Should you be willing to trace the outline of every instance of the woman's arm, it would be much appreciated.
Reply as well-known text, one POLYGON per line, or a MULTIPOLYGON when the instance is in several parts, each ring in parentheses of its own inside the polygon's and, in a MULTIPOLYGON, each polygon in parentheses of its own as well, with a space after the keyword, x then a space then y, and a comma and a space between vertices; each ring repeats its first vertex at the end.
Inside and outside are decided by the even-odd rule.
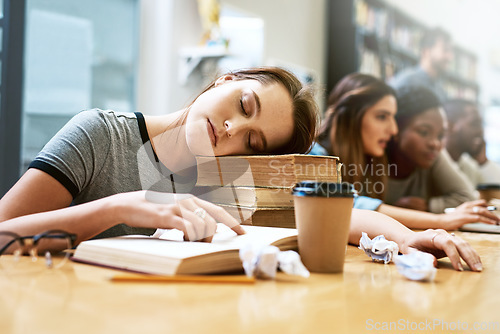
POLYGON ((394 219, 378 212, 367 210, 357 209, 353 209, 352 213, 349 239, 349 243, 358 245, 363 231, 366 232, 371 239, 378 235, 385 235, 386 239, 394 241, 401 247, 404 243, 406 238, 413 233, 412 231, 394 219))
POLYGON ((69 191, 58 181, 47 173, 37 169, 29 169, 18 181, 0 200, 0 222, 17 217, 35 213, 49 211, 67 207, 71 204, 73 198, 69 191))
POLYGON ((404 225, 412 229, 421 229, 438 228, 448 230, 455 230, 465 224, 470 223, 479 222, 491 224, 495 224, 500 220, 497 216, 490 212, 485 208, 486 204, 484 201, 475 201, 462 204, 459 208, 467 206, 467 209, 462 210, 458 210, 452 213, 446 214, 435 214, 427 212, 409 209, 383 204, 378 207, 377 211, 387 215, 402 223, 404 225), (477 208, 476 212, 472 211, 475 205, 477 208))
MULTIPOLYGON (((75 206, 69 206, 73 196, 56 180, 44 172, 31 168, 0 201, 0 231, 10 231, 22 235, 33 235, 51 229, 61 229, 78 235, 77 243, 89 239, 115 225, 125 223, 133 227, 160 228, 166 229, 173 228, 183 231, 188 240, 209 240, 216 230, 216 220, 229 226, 238 234, 244 233, 237 221, 221 208, 215 205, 192 196, 179 200, 164 201, 164 203, 154 202, 147 198, 147 191, 141 191, 118 194, 75 206), (203 219, 193 212, 199 208, 204 209, 207 213, 203 219)), ((171 199, 176 195, 166 196, 171 199)))
POLYGON ((109 203, 105 201, 96 201, 82 205, 70 207, 72 196, 64 186, 51 176, 37 169, 29 169, 0 201, 0 231, 10 231, 22 235, 33 235, 51 229, 61 229, 78 235, 77 242, 87 239, 118 223, 113 221, 109 203))
POLYGON ((457 270, 463 270, 460 258, 462 258, 469 266, 473 271, 482 271, 482 266, 481 261, 478 255, 472 247, 460 238, 450 235, 445 231, 440 229, 436 230, 429 229, 422 232, 414 232, 401 224, 397 221, 383 214, 374 211, 353 209, 351 223, 349 238, 349 243, 358 245, 361 237, 361 233, 366 232, 372 238, 378 235, 384 235, 386 239, 391 240, 397 243, 401 252, 406 253, 413 249, 431 253, 438 258, 448 256, 453 266, 457 270))

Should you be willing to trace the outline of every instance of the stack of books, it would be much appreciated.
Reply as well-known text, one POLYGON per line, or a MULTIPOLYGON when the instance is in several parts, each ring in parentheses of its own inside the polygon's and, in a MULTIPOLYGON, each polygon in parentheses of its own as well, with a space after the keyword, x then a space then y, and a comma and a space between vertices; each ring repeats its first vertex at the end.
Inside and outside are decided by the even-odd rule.
POLYGON ((241 223, 247 225, 295 228, 293 195, 291 191, 296 182, 307 181, 341 182, 340 164, 337 157, 325 156, 316 156, 300 154, 290 154, 288 155, 265 155, 210 157, 197 156, 198 176, 195 194, 201 198, 221 206, 241 223))

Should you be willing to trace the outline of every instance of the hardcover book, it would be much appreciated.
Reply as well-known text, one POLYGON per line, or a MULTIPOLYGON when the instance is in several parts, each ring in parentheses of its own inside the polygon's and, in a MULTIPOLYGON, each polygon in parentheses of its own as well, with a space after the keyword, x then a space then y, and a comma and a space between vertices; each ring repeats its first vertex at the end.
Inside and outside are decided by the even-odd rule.
POLYGON ((335 182, 341 183, 340 164, 337 157, 327 156, 317 156, 301 154, 290 154, 286 155, 260 155, 238 156, 224 156, 218 157, 196 156, 198 173, 197 186, 225 186, 229 185, 236 186, 265 187, 282 187, 289 188, 294 186, 298 182, 308 180, 335 182))
POLYGON ((283 250, 297 249, 297 230, 293 229, 250 226, 242 226, 247 233, 243 235, 237 235, 223 224, 218 224, 217 230, 211 243, 201 242, 190 242, 178 240, 167 240, 145 236, 125 236, 84 241, 77 246, 72 259, 76 261, 130 271, 159 275, 178 275, 224 273, 242 271, 242 265, 239 255, 239 249, 248 244, 274 245, 283 250))

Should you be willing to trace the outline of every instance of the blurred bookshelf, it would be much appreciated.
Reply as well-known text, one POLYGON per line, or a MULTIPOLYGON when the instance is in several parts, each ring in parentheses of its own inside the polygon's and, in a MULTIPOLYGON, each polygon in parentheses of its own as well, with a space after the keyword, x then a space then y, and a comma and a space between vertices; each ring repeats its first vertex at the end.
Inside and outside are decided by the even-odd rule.
MULTIPOLYGON (((420 41, 426 30, 430 28, 398 9, 381 0, 330 0, 328 4, 329 25, 328 30, 328 43, 327 88, 329 92, 341 78, 350 73, 355 72, 368 73, 387 81, 398 72, 406 68, 416 66, 419 61, 420 41)), ((442 78, 442 85, 450 97, 459 97, 477 101, 479 90, 479 86, 476 81, 477 56, 472 52, 461 47, 454 45, 454 59, 449 68, 442 78)))

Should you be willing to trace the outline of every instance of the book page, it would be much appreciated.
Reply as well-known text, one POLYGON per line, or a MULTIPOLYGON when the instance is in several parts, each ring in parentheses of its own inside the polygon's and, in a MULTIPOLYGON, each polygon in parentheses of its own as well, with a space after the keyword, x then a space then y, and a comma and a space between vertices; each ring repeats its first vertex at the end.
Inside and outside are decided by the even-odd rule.
POLYGON ((241 235, 236 235, 235 232, 225 225, 218 223, 217 231, 211 243, 228 246, 233 245, 238 249, 248 244, 265 245, 269 245, 286 238, 297 236, 297 229, 281 228, 269 227, 253 226, 241 225, 247 234, 241 235))
MULTIPOLYGON (((267 227, 255 226, 241 225, 247 234, 242 235, 238 235, 224 224, 218 223, 216 233, 213 238, 212 243, 222 246, 226 249, 235 248, 233 249, 238 249, 248 244, 268 245, 285 238, 293 237, 297 235, 297 229, 267 227)), ((177 230, 162 230, 162 233, 154 233, 161 239, 180 241, 183 241, 183 233, 177 230)))

